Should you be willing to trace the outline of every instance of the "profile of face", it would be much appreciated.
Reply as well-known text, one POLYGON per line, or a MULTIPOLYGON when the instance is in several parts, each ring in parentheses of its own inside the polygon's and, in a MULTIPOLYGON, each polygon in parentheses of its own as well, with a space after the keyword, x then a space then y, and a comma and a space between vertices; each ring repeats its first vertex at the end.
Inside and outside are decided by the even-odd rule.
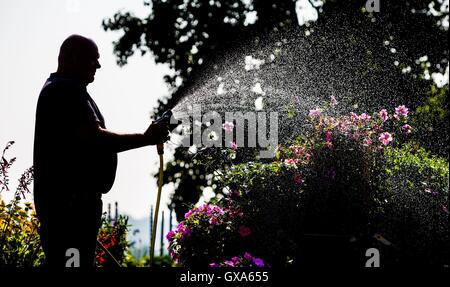
POLYGON ((79 61, 79 73, 81 80, 88 84, 93 82, 95 78, 96 70, 100 68, 101 66, 99 62, 99 58, 100 56, 98 50, 97 46, 93 47, 91 51, 88 51, 84 54, 80 56, 79 61))
POLYGON ((93 82, 95 78, 96 70, 100 68, 99 57, 100 57, 97 45, 91 40, 82 36, 76 35, 72 35, 64 41, 60 49, 60 53, 58 59, 58 72, 59 72, 73 76, 81 80, 86 85, 93 82))

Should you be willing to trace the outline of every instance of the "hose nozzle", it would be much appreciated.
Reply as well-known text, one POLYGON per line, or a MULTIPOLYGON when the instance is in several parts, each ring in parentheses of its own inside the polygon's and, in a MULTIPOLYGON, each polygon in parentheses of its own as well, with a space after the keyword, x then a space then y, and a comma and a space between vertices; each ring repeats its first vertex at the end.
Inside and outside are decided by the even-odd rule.
MULTIPOLYGON (((173 114, 171 110, 167 110, 161 115, 162 116, 153 122, 160 123, 167 123, 169 126, 169 130, 170 132, 176 128, 177 126, 181 124, 181 121, 178 120, 173 117, 173 114)), ((165 154, 164 153, 164 143, 159 143, 161 144, 157 144, 157 150, 159 155, 165 154)))
POLYGON ((157 149, 158 155, 163 155, 164 153, 164 145, 162 142, 161 144, 157 144, 157 149))

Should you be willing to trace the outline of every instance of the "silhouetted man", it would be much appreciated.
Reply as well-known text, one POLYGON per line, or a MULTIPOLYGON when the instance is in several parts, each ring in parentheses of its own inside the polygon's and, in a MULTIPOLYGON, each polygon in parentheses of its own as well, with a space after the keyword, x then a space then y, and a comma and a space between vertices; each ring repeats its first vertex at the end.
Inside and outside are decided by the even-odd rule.
POLYGON ((66 253, 69 248, 76 248, 79 252, 80 266, 93 266, 94 262, 97 235, 101 223, 102 207, 101 196, 110 190, 114 182, 117 163, 117 153, 132 149, 164 142, 168 139, 168 124, 152 124, 143 134, 119 134, 107 130, 104 119, 97 106, 86 90, 86 86, 94 80, 96 70, 100 68, 98 48, 92 40, 78 35, 72 35, 65 40, 60 49, 57 72, 51 74, 41 90, 37 104, 34 149, 34 166, 35 170, 34 193, 36 212, 41 224, 40 235, 48 266, 65 266, 68 259, 75 254, 66 253))

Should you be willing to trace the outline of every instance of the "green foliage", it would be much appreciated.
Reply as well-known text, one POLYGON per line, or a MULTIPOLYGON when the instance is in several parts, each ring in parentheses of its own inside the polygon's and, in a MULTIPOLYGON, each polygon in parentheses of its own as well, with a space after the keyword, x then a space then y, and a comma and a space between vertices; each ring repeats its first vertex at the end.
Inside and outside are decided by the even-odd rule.
POLYGON ((388 238, 397 249, 401 250, 405 264, 424 264, 440 266, 447 264, 450 256, 448 221, 449 164, 447 159, 433 155, 416 145, 407 144, 399 148, 390 148, 386 149, 378 180, 378 188, 380 196, 379 207, 379 215, 373 226, 378 232, 388 238))
POLYGON ((11 201, 7 203, 2 199, 1 192, 10 192, 8 172, 16 158, 8 159, 4 156, 6 152, 15 142, 9 142, 3 152, 0 162, 0 266, 21 267, 29 267, 38 266, 42 264, 44 256, 38 233, 39 223, 34 210, 32 203, 26 201, 26 194, 29 193, 28 187, 31 183, 33 179, 33 168, 26 170, 18 180, 18 185, 11 201))
MULTIPOLYGON (((133 256, 131 252, 127 251, 124 260, 122 264, 123 267, 149 267, 150 265, 150 257, 147 255, 142 257, 138 259, 137 258, 133 256)), ((153 262, 153 266, 151 266, 155 268, 164 267, 177 267, 171 258, 172 257, 165 255, 167 256, 155 256, 153 262)))
POLYGON ((172 197, 171 205, 175 208, 177 221, 181 221, 184 215, 189 209, 189 204, 193 202, 197 202, 202 194, 202 190, 207 186, 211 184, 210 176, 208 176, 208 169, 201 161, 196 159, 187 161, 188 157, 183 154, 187 151, 180 148, 175 151, 175 157, 176 159, 166 164, 163 179, 163 184, 174 183, 177 188, 177 192, 172 197))
POLYGON ((102 225, 98 236, 98 240, 107 251, 102 248, 98 247, 96 255, 96 267, 103 267, 107 268, 124 266, 124 263, 129 255, 129 244, 127 241, 128 223, 128 217, 120 215, 116 220, 111 222, 107 220, 105 215, 102 219, 102 225))
POLYGON ((436 118, 440 120, 444 120, 448 115, 448 98, 449 86, 448 84, 439 89, 435 84, 431 86, 430 90, 427 94, 423 105, 417 108, 416 113, 418 117, 422 116, 424 117, 428 117, 432 119, 436 118))
POLYGON ((414 116, 413 122, 418 130, 415 137, 420 144, 427 149, 442 156, 448 156, 449 127, 449 112, 448 114, 449 102, 448 93, 449 86, 448 84, 439 89, 434 83, 424 99, 423 104, 418 107, 414 116))
POLYGON ((408 186, 415 188, 429 188, 446 196, 448 196, 449 184, 449 164, 447 160, 431 154, 423 148, 411 144, 407 144, 400 148, 387 148, 384 153, 385 157, 385 170, 387 175, 396 175, 401 178, 409 178, 408 186))
MULTIPOLYGON (((174 267, 174 264, 170 256, 155 256, 153 264, 153 267, 174 267)), ((147 264, 147 259, 145 265, 145 266, 149 266, 149 258, 147 264)))

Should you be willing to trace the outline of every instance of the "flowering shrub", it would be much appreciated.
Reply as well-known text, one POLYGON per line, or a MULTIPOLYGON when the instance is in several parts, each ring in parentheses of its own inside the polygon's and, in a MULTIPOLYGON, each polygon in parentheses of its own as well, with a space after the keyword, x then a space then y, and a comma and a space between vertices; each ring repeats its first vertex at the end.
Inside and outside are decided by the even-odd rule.
MULTIPOLYGON (((42 265, 45 257, 42 249, 38 232, 39 224, 32 202, 26 202, 26 195, 30 193, 29 187, 33 179, 33 168, 27 169, 19 178, 17 187, 12 197, 12 200, 7 203, 2 198, 2 193, 11 192, 9 185, 10 181, 8 173, 16 158, 8 159, 4 156, 6 152, 15 142, 9 142, 3 151, 0 164, 0 266, 29 267, 37 267, 42 265)), ((128 245, 126 240, 127 224, 127 218, 121 216, 111 224, 104 219, 99 234, 99 240, 102 244, 114 257, 119 265, 122 264, 128 245)), ((103 267, 117 266, 113 259, 103 250, 99 249, 96 256, 96 266, 103 267)))
POLYGON ((261 267, 259 268, 266 267, 270 267, 265 263, 263 259, 255 257, 253 257, 250 253, 246 252, 243 256, 235 256, 233 257, 229 260, 225 260, 224 262, 216 263, 211 263, 210 262, 209 267, 261 267))
POLYGON ((15 162, 15 158, 8 159, 4 156, 6 152, 15 142, 9 142, 3 151, 0 163, 0 266, 29 267, 42 265, 44 255, 40 243, 38 232, 39 224, 32 203, 26 201, 26 196, 29 192, 28 188, 33 179, 33 168, 27 169, 21 176, 18 181, 18 185, 14 193, 10 202, 6 203, 2 198, 2 193, 10 192, 8 171, 15 162))
POLYGON ((114 258, 114 259, 104 250, 101 248, 97 248, 96 259, 96 267, 117 267, 123 263, 127 254, 126 253, 128 249, 128 243, 126 239, 128 228, 127 226, 128 218, 124 216, 119 216, 115 221, 109 222, 104 216, 102 219, 102 226, 99 232, 98 240, 103 246, 114 258))
POLYGON ((169 242, 169 249, 171 256, 177 264, 187 266, 205 266, 213 260, 222 260, 223 256, 230 255, 236 250, 240 250, 244 243, 250 231, 244 226, 238 223, 242 221, 243 214, 232 206, 222 207, 212 204, 205 204, 191 210, 185 214, 185 220, 178 225, 177 229, 169 232, 166 237, 169 242))
POLYGON ((352 113, 337 118, 327 116, 324 109, 318 108, 310 111, 309 115, 313 128, 308 134, 299 137, 286 146, 279 146, 274 161, 270 163, 252 162, 231 166, 221 177, 221 187, 229 191, 213 208, 209 204, 186 213, 186 218, 168 237, 172 257, 184 266, 244 266, 242 258, 235 254, 254 254, 272 266, 282 266, 296 264, 320 264, 338 254, 340 264, 363 264, 354 257, 364 258, 365 250, 370 247, 386 248, 386 264, 413 259, 426 258, 425 262, 440 264, 448 263, 447 252, 439 252, 443 248, 448 249, 448 183, 448 161, 430 155, 418 148, 412 150, 408 141, 415 128, 408 124, 409 109, 402 105, 390 111, 384 109, 369 115, 352 113), (406 227, 414 240, 401 236, 406 227), (230 210, 238 210, 239 218, 230 217, 230 210), (410 213, 406 221, 396 219, 410 213), (428 242, 422 246, 418 246, 419 242, 428 242), (428 234, 427 240, 421 240, 428 234))

